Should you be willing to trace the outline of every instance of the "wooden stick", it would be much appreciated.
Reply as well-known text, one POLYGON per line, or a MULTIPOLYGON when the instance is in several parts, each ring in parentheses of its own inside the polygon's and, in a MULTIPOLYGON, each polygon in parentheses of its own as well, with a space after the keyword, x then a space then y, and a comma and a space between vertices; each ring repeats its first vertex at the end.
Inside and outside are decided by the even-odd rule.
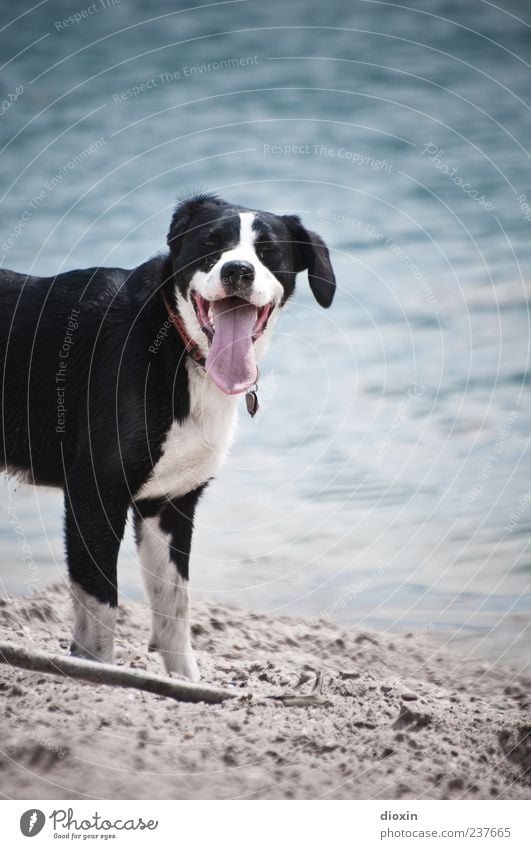
POLYGON ((101 663, 74 657, 28 652, 24 648, 0 641, 0 662, 31 671, 50 674, 61 675, 94 683, 115 686, 138 689, 185 702, 204 702, 214 704, 239 696, 241 692, 235 692, 212 686, 190 683, 171 678, 158 676, 109 664, 101 663))

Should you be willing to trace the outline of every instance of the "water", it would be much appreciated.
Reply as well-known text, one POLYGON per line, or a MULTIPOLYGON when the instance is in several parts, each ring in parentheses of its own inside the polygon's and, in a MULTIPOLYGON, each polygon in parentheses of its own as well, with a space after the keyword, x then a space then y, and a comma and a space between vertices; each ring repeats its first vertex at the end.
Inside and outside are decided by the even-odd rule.
MULTIPOLYGON (((252 421, 242 414, 237 444, 199 510, 192 569, 194 591, 225 600, 284 613, 328 616, 341 623, 443 635, 484 656, 522 660, 529 655, 531 489, 529 479, 529 291, 531 248, 530 119, 530 29, 527 3, 504 3, 504 10, 485 3, 431 2, 416 11, 378 2, 236 2, 182 9, 164 1, 152 8, 135 0, 108 1, 84 16, 68 2, 48 2, 10 23, 11 5, 2 5, 3 98, 24 88, 3 113, 0 126, 3 168, 0 251, 5 267, 42 274, 97 264, 133 266, 162 249, 176 196, 199 186, 246 205, 297 213, 329 242, 339 282, 337 299, 329 313, 318 309, 301 274, 297 296, 284 314, 262 372, 262 412, 252 421)), ((26 592, 64 576, 60 494, 3 480, 1 494, 3 591, 26 592)), ((126 598, 143 596, 130 532, 120 558, 120 588, 126 598)))

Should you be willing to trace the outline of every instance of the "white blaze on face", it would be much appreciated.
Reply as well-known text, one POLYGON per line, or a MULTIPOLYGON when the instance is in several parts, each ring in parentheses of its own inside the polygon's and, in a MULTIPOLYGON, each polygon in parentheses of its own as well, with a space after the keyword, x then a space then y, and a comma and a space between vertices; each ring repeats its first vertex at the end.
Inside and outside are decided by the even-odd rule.
POLYGON ((255 270, 255 278, 248 297, 249 301, 259 308, 274 301, 280 301, 283 294, 282 286, 271 271, 262 263, 257 254, 255 245, 257 233, 252 227, 257 214, 253 212, 239 213, 240 225, 239 243, 235 246, 222 252, 218 260, 209 272, 196 272, 192 278, 190 286, 207 300, 214 301, 227 297, 227 293, 222 285, 221 276, 221 269, 225 263, 233 261, 249 262, 255 270))
POLYGON ((196 271, 190 282, 190 292, 195 291, 206 301, 210 302, 216 331, 210 346, 200 326, 190 295, 188 299, 177 293, 178 306, 191 336, 199 343, 207 362, 207 371, 218 387, 228 394, 238 394, 253 384, 256 377, 256 354, 264 350, 275 316, 271 315, 265 334, 254 340, 253 330, 261 308, 273 305, 271 312, 275 314, 283 296, 283 288, 272 272, 263 264, 256 252, 256 241, 257 233, 253 227, 256 217, 254 212, 239 213, 240 227, 238 244, 222 252, 214 266, 208 272, 196 271), (224 288, 221 277, 221 268, 228 262, 245 262, 251 264, 256 272, 245 301, 232 297, 224 288))

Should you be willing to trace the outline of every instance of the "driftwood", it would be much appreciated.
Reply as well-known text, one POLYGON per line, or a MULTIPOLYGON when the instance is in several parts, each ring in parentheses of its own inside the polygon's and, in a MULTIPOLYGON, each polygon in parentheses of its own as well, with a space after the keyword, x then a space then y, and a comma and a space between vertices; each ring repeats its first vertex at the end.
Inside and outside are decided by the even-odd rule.
POLYGON ((31 671, 50 674, 61 675, 94 683, 129 688, 134 688, 185 702, 204 702, 213 704, 242 695, 241 691, 236 692, 206 685, 190 683, 171 678, 158 676, 113 665, 72 657, 30 652, 21 647, 6 643, 0 642, 0 662, 31 671))
MULTIPOLYGON (((317 671, 315 681, 312 689, 310 693, 306 695, 300 695, 291 693, 269 696, 270 699, 281 702, 287 707, 293 707, 316 706, 325 705, 330 703, 323 694, 325 679, 324 675, 322 671, 317 671)), ((299 687, 302 683, 306 683, 307 677, 304 675, 296 686, 299 687)))
MULTIPOLYGON (((321 671, 317 671, 312 691, 306 695, 287 693, 276 695, 251 694, 246 690, 233 691, 208 685, 191 683, 172 678, 164 677, 122 667, 69 656, 53 655, 28 651, 21 647, 0 641, 0 663, 40 673, 51 674, 98 684, 137 689, 184 702, 203 702, 213 704, 220 703, 228 699, 249 696, 259 701, 277 701, 288 707, 318 706, 328 704, 327 699, 323 696, 324 676, 321 671)), ((307 675, 300 680, 298 686, 307 682, 307 675)))

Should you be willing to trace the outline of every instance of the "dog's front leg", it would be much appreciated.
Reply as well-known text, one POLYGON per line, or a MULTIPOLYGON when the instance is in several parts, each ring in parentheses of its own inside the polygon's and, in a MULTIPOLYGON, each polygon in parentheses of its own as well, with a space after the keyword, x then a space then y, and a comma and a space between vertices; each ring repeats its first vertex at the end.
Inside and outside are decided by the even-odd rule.
POLYGON ((116 568, 119 549, 124 531, 128 507, 127 495, 120 493, 114 493, 107 487, 88 486, 85 474, 85 479, 71 477, 65 490, 65 529, 66 547, 74 610, 74 622, 73 637, 70 650, 72 655, 108 663, 114 662, 114 638, 117 608, 117 579, 116 568))
POLYGON ((152 630, 149 648, 160 652, 167 671, 179 674, 194 681, 199 680, 200 674, 192 651, 190 635, 189 561, 195 508, 203 486, 184 496, 170 500, 142 500, 135 503, 135 531, 144 580, 152 611, 152 630))

